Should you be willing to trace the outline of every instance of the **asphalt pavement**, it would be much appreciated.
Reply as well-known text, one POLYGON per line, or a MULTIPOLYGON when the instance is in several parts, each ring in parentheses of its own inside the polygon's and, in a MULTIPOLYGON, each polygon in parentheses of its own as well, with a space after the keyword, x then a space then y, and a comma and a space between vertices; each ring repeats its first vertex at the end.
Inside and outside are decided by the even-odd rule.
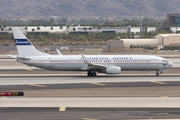
POLYGON ((57 107, 53 108, 52 107, 48 108, 45 107, 41 108, 18 108, 14 107, 12 108, 0 108, 0 118, 3 118, 3 120, 121 120, 119 119, 124 120, 122 119, 128 120, 143 119, 141 120, 155 119, 159 119, 157 120, 164 119, 169 120, 176 119, 176 120, 180 118, 180 109, 178 108, 63 108, 61 112, 61 108, 57 107))

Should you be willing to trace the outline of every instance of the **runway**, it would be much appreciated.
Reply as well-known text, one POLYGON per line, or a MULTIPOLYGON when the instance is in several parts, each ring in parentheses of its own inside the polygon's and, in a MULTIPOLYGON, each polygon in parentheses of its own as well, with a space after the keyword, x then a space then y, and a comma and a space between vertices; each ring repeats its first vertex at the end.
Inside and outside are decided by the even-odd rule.
POLYGON ((176 97, 180 96, 179 92, 180 90, 180 83, 179 74, 175 75, 169 74, 171 75, 162 75, 158 77, 153 75, 136 75, 132 74, 128 75, 112 75, 110 76, 102 74, 97 77, 89 77, 84 74, 71 74, 67 75, 49 74, 20 74, 22 75, 16 74, 12 75, 6 74, 7 75, 0 74, 0 91, 24 92, 26 97, 69 97, 74 96, 72 97, 81 96, 104 96, 108 97, 113 96, 119 96, 123 97, 126 96, 132 97, 133 96, 150 97, 155 96, 159 97, 163 96, 176 97))
POLYGON ((53 107, 48 108, 42 107, 44 108, 0 108, 0 113, 4 113, 0 115, 0 117, 4 120, 34 120, 38 118, 38 120, 60 120, 58 119, 67 120, 120 120, 118 119, 124 120, 122 119, 129 120, 137 120, 142 119, 140 120, 156 119, 160 120, 163 119, 170 120, 174 119, 178 120, 179 117, 180 119, 180 109, 170 108, 165 109, 159 108, 160 109, 148 108, 150 109, 142 108, 66 108, 62 110, 61 112, 59 107, 51 108, 53 107))
POLYGON ((0 98, 0 117, 6 120, 30 120, 34 119, 43 120, 55 119, 72 120, 104 120, 127 119, 171 119, 180 118, 180 79, 180 67, 179 56, 177 57, 167 57, 168 60, 174 62, 174 67, 165 71, 159 77, 155 76, 155 71, 123 71, 122 74, 116 75, 110 75, 100 74, 96 77, 87 77, 86 72, 77 72, 55 71, 44 70, 26 66, 17 62, 13 59, 0 59, 0 91, 17 92, 24 92, 24 96, 20 97, 4 97, 0 98))
POLYGON ((156 81, 136 82, 125 82, 119 81, 121 82, 99 82, 79 83, 68 83, 48 84, 34 84, 14 85, 2 85, 0 86, 0 90, 1 92, 5 91, 12 92, 19 92, 23 91, 25 95, 24 97, 180 97, 179 90, 180 92, 180 81, 156 81))
POLYGON ((101 74, 96 77, 88 77, 85 72, 85 74, 67 74, 69 75, 63 74, 10 74, 0 74, 0 85, 14 85, 33 84, 55 84, 74 83, 82 83, 101 82, 140 82, 159 81, 179 81, 180 79, 179 80, 180 75, 178 74, 167 74, 165 75, 163 74, 159 76, 158 77, 153 74, 127 74, 111 75, 107 75, 101 74))
POLYGON ((180 110, 180 97, 65 97, 37 98, 32 97, 30 98, 20 98, 22 97, 16 98, 18 97, 14 98, 13 97, 11 98, 1 98, 0 101, 0 107, 82 107, 101 108, 110 108, 114 107, 127 108, 179 108, 180 110))

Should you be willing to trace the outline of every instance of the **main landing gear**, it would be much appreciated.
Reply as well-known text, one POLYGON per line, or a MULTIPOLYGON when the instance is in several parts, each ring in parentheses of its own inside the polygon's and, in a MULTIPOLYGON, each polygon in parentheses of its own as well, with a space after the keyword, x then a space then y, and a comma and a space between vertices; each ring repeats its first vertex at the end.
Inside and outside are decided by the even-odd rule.
POLYGON ((87 75, 90 76, 96 77, 95 76, 97 75, 95 71, 88 71, 87 75))

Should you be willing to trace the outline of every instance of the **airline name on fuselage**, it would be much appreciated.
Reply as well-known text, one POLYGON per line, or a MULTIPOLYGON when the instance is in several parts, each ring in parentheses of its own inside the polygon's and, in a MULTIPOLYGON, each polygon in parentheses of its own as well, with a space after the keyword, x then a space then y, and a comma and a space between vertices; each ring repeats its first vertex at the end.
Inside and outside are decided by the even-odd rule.
MULTIPOLYGON (((86 59, 95 60, 99 60, 97 59, 102 60, 103 59, 104 60, 108 60, 110 58, 108 57, 86 57, 86 59)), ((118 58, 119 60, 124 59, 133 59, 130 57, 114 57, 112 58, 117 60, 118 58)), ((81 57, 81 59, 82 59, 82 58, 81 57)))

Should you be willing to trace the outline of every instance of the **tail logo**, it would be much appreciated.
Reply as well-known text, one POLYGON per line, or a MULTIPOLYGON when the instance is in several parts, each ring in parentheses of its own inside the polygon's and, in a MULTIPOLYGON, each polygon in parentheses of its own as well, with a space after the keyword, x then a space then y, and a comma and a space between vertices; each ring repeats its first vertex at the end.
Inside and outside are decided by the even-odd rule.
POLYGON ((15 39, 16 45, 31 45, 31 43, 27 40, 29 39, 15 39))

